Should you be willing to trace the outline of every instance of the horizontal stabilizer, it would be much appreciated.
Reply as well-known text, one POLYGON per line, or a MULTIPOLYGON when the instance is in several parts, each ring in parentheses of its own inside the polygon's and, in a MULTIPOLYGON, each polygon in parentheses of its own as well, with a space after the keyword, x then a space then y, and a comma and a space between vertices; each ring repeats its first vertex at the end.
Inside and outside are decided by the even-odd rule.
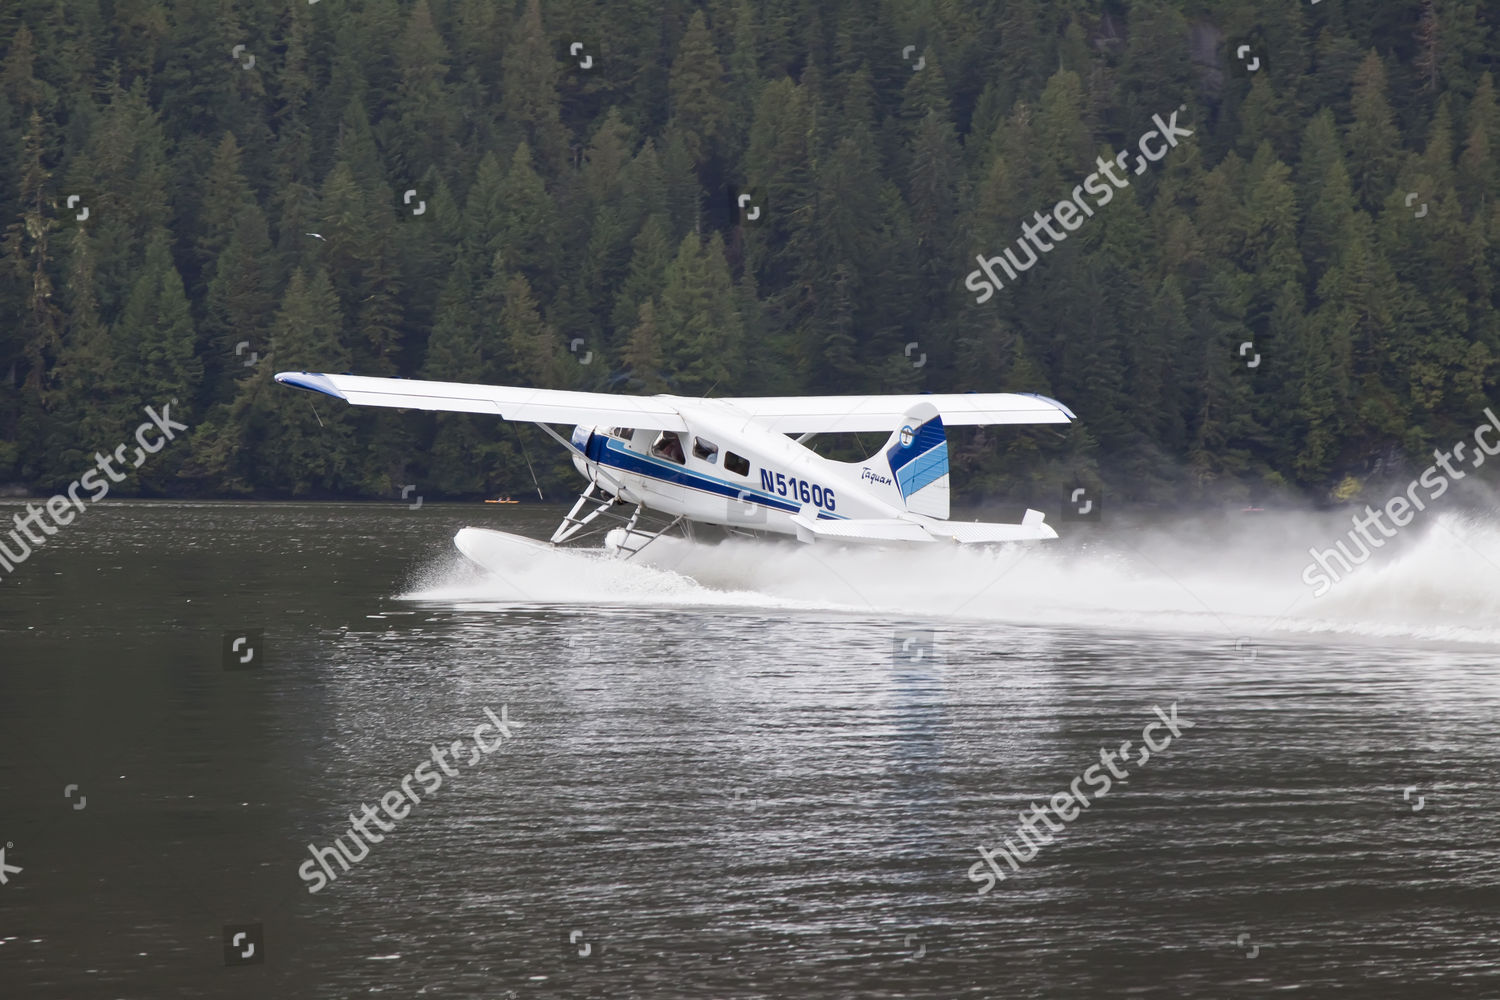
POLYGON ((926 543, 940 541, 965 545, 1054 539, 1058 537, 1055 531, 1044 523, 1043 512, 1028 509, 1020 524, 945 521, 933 519, 907 520, 898 518, 878 519, 818 519, 814 508, 807 506, 790 518, 796 526, 798 539, 805 542, 817 540, 875 543, 903 542, 926 543))
POLYGON ((1058 537, 1054 529, 1044 523, 1042 511, 1028 510, 1021 524, 946 521, 929 525, 929 530, 934 537, 941 540, 950 540, 963 544, 973 544, 1054 539, 1058 537))
POLYGON ((791 517, 797 527, 799 540, 811 541, 817 538, 858 542, 929 542, 934 540, 920 524, 893 518, 885 519, 867 519, 819 520, 811 510, 806 509, 791 517))

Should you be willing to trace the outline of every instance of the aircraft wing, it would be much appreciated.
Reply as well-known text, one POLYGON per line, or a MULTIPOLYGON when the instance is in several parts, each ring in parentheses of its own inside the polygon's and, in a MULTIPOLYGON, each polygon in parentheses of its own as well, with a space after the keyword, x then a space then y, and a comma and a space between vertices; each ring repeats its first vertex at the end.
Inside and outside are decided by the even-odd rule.
POLYGON ((282 372, 274 376, 277 382, 339 398, 351 404, 401 408, 490 414, 509 420, 547 423, 634 427, 655 430, 686 430, 686 424, 674 406, 665 398, 585 392, 302 372, 282 372))
POLYGON ((893 395, 776 397, 731 397, 722 399, 776 433, 825 433, 891 430, 916 403, 925 402, 935 405, 945 425, 1033 424, 1064 423, 1077 418, 1066 406, 1048 397, 1024 393, 957 393, 893 395))
MULTIPOLYGON (((356 405, 494 414, 508 420, 566 424, 586 424, 682 431, 687 428, 672 397, 627 395, 304 372, 279 372, 276 382, 323 393, 356 405)), ((1076 416, 1064 405, 1047 397, 1022 393, 961 393, 949 394, 777 397, 730 397, 721 399, 775 433, 824 433, 891 430, 917 402, 935 405, 946 425, 1067 423, 1076 416)))

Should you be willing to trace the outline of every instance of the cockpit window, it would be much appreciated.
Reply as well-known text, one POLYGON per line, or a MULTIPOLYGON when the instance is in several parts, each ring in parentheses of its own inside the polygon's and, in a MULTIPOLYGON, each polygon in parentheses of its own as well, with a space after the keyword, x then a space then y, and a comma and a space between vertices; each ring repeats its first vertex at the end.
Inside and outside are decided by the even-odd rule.
POLYGON ((732 452, 725 451, 724 466, 728 471, 733 472, 739 475, 748 477, 750 473, 750 464, 748 460, 732 452))
POLYGON ((616 427, 609 430, 609 436, 628 442, 632 440, 635 432, 633 428, 621 427, 616 427))
POLYGON ((679 464, 685 464, 684 453, 679 433, 670 431, 662 431, 651 447, 651 453, 657 457, 679 464))
POLYGON ((719 449, 717 445, 698 436, 694 441, 693 451, 694 457, 711 464, 716 461, 719 449))

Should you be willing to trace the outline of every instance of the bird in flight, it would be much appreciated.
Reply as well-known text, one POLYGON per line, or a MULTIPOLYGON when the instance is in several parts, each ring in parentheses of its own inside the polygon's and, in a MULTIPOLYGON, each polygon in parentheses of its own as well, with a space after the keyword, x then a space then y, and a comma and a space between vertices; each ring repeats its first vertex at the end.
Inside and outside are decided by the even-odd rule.
POLYGON ((326 242, 327 241, 325 237, 318 233, 305 233, 304 235, 310 236, 322 240, 326 242))

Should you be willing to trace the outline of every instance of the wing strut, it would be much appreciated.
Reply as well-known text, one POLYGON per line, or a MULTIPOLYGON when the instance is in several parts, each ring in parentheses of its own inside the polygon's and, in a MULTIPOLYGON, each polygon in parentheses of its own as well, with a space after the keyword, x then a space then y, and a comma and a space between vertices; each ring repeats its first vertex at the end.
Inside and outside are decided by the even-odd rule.
MULTIPOLYGON (((563 437, 545 423, 534 421, 533 422, 570 452, 588 462, 588 456, 569 440, 563 437)), ((623 488, 619 481, 604 471, 598 463, 594 463, 595 470, 595 480, 603 479, 608 481, 606 485, 618 496, 623 488)), ((581 505, 585 497, 592 493, 593 482, 590 487, 580 498, 581 505)), ((578 505, 574 505, 576 513, 578 505)), ((559 540, 554 536, 554 542, 559 540)))

